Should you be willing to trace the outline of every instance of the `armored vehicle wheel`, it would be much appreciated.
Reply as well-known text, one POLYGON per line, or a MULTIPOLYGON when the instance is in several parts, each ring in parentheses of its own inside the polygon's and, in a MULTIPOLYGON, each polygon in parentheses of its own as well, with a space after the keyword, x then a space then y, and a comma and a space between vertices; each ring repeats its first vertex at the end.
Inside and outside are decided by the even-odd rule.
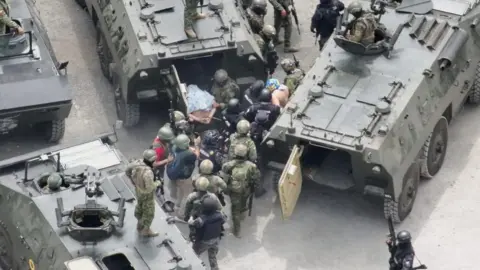
POLYGON ((477 105, 480 104, 480 62, 477 64, 475 76, 473 83, 472 88, 470 92, 468 97, 468 101, 469 103, 477 105))
POLYGON ((104 35, 101 30, 100 24, 98 21, 96 24, 96 30, 97 34, 96 41, 97 43, 96 48, 99 59, 101 69, 103 74, 109 81, 110 82, 112 82, 112 76, 110 70, 110 65, 113 61, 113 58, 110 51, 109 51, 107 43, 104 35))
POLYGON ((446 118, 442 117, 437 123, 434 129, 424 144, 422 148, 421 159, 421 176, 427 179, 432 178, 439 171, 443 164, 445 158, 448 142, 448 122, 446 118))
POLYGON ((412 164, 403 179, 403 188, 399 198, 395 201, 389 198, 385 198, 384 203, 384 215, 387 220, 390 216, 394 222, 399 223, 405 219, 409 214, 413 208, 414 202, 415 201, 418 189, 420 177, 419 168, 418 164, 412 164))
POLYGON ((9 235, 4 222, 0 219, 0 269, 16 269, 16 266, 14 265, 13 256, 12 251, 13 253, 13 248, 10 236, 9 235))
POLYGON ((65 131, 65 119, 61 119, 63 120, 54 120, 46 122, 43 122, 36 125, 37 130, 43 135, 48 142, 55 143, 62 139, 64 135, 65 131))
POLYGON ((75 0, 76 3, 82 8, 86 8, 86 4, 85 0, 75 0))

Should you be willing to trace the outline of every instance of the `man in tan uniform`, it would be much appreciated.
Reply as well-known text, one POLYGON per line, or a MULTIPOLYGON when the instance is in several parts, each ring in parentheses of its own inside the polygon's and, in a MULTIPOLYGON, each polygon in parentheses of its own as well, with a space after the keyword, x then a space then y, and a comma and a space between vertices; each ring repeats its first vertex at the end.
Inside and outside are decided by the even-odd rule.
POLYGON ((355 18, 351 25, 350 31, 347 35, 347 39, 356 42, 360 43, 366 46, 373 43, 375 38, 375 30, 377 27, 377 23, 373 14, 365 12, 362 6, 359 2, 355 1, 350 4, 347 9, 349 13, 353 15, 355 18))

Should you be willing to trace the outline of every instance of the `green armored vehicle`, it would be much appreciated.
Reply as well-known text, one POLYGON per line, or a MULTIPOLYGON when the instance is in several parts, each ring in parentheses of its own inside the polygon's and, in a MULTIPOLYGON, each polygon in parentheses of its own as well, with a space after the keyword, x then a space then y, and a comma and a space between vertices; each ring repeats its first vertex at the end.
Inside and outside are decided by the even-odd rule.
POLYGON ((0 162, 0 269, 111 270, 146 269, 200 270, 206 269, 175 225, 169 223, 167 215, 157 203, 152 228, 161 234, 154 238, 146 238, 139 235, 136 226, 137 222, 134 216, 136 202, 133 184, 125 175, 126 159, 115 147, 110 137, 106 135, 96 140, 66 148, 55 147, 27 154, 0 162))
POLYGON ((65 130, 65 120, 69 115, 72 105, 72 91, 68 84, 66 69, 68 62, 59 62, 56 57, 47 35, 46 29, 41 20, 39 13, 32 0, 10 0, 11 7, 9 15, 16 24, 23 28, 25 32, 20 35, 13 29, 6 27, 6 33, 0 36, 0 134, 6 134, 21 126, 31 126, 43 136, 49 142, 56 142, 63 138, 65 130))
MULTIPOLYGON (((412 210, 417 193, 420 177, 433 178, 441 168, 446 154, 449 124, 460 110, 466 100, 475 103, 480 103, 480 49, 477 45, 480 40, 480 28, 476 28, 480 18, 480 8, 475 1, 435 1, 404 0, 396 10, 379 1, 370 7, 375 11, 379 27, 375 32, 375 42, 367 46, 347 39, 345 29, 338 20, 336 35, 333 35, 280 116, 265 140, 272 149, 278 153, 282 147, 286 159, 273 161, 270 166, 283 171, 278 184, 284 217, 290 217, 300 193, 302 179, 308 179, 339 190, 354 190, 367 195, 376 195, 384 198, 384 214, 397 222, 404 220, 412 210)), ((361 2, 365 10, 371 3, 361 2)))
POLYGON ((183 21, 185 1, 171 0, 140 0, 124 1, 102 0, 80 0, 80 5, 85 6, 91 16, 97 32, 97 49, 103 74, 111 81, 114 87, 118 116, 127 128, 136 125, 140 119, 140 103, 146 101, 159 100, 166 97, 170 98, 175 108, 186 113, 186 84, 196 84, 204 89, 209 87, 211 79, 216 70, 222 68, 228 71, 231 78, 235 79, 240 88, 245 88, 255 81, 255 78, 263 78, 266 74, 262 54, 254 39, 254 37, 244 13, 233 1, 214 0, 206 1, 204 6, 199 6, 197 11, 208 14, 207 18, 194 22, 194 29, 198 38, 193 40, 186 38, 183 21))

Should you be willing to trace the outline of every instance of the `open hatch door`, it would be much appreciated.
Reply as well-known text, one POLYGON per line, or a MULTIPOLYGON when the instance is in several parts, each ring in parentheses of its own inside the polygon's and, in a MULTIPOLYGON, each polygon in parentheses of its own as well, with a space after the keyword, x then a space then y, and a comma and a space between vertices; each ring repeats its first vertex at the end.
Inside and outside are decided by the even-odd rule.
POLYGON ((184 115, 188 117, 188 111, 187 90, 187 85, 181 82, 177 72, 176 68, 173 64, 171 67, 174 81, 174 88, 176 91, 176 93, 173 93, 176 98, 173 99, 174 107, 174 109, 180 111, 184 113, 184 115))
POLYGON ((283 171, 279 180, 278 189, 279 196, 283 217, 283 219, 288 219, 292 214, 295 207, 301 191, 302 185, 302 170, 300 160, 303 150, 303 146, 295 145, 293 148, 287 163, 283 171))

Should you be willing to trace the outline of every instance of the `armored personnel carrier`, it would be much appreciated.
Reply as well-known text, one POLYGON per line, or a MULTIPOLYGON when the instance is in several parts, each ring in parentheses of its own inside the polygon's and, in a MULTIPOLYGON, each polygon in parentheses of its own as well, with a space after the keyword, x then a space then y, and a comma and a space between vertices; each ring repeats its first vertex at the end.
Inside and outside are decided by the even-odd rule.
POLYGON ((117 114, 127 128, 136 125, 140 118, 140 102, 158 100, 167 97, 171 100, 175 109, 186 112, 186 84, 196 84, 204 89, 210 86, 211 78, 216 70, 222 68, 227 70, 231 78, 235 79, 241 88, 245 88, 259 78, 265 77, 264 63, 260 49, 257 45, 243 10, 237 7, 235 1, 210 0, 198 8, 198 12, 208 13, 208 18, 194 22, 194 30, 199 38, 189 41, 184 31, 184 1, 172 0, 140 0, 122 1, 100 0, 81 0, 79 5, 85 5, 96 27, 97 35, 97 49, 103 74, 112 82, 115 92, 117 114))
POLYGON ((125 176, 126 158, 113 146, 112 136, 104 136, 96 140, 62 149, 58 147, 46 149, 27 154, 0 162, 0 269, 35 269, 102 270, 149 269, 196 270, 205 269, 201 261, 194 253, 175 225, 169 224, 167 215, 157 203, 152 228, 161 234, 154 238, 145 238, 138 234, 134 215, 135 201, 134 189, 130 179, 125 176), (49 177, 53 173, 58 173, 62 178, 49 177))
MULTIPOLYGON (((402 4, 395 9, 378 2, 371 6, 382 28, 375 32, 375 42, 367 46, 348 40, 345 29, 338 21, 337 35, 332 37, 289 102, 285 110, 267 135, 267 145, 273 146, 277 157, 281 148, 288 159, 277 160, 269 165, 283 171, 279 181, 280 198, 285 217, 291 216, 300 192, 302 179, 308 179, 336 189, 357 191, 364 194, 384 197, 384 214, 397 222, 404 220, 412 210, 417 193, 420 177, 432 178, 440 171, 445 157, 448 141, 448 126, 467 100, 473 103, 480 103, 480 48, 476 45, 480 40, 478 25, 480 17, 480 8, 475 1, 458 2, 403 0, 402 4)), ((368 9, 370 3, 362 2, 364 9, 368 9)))
POLYGON ((72 94, 67 82, 66 69, 68 62, 58 62, 37 9, 31 0, 11 0, 10 17, 25 30, 25 34, 19 35, 7 27, 6 34, 0 36, 0 134, 5 134, 20 126, 33 126, 44 135, 49 142, 57 142, 63 137, 65 129, 65 119, 69 115, 72 104, 72 94))

